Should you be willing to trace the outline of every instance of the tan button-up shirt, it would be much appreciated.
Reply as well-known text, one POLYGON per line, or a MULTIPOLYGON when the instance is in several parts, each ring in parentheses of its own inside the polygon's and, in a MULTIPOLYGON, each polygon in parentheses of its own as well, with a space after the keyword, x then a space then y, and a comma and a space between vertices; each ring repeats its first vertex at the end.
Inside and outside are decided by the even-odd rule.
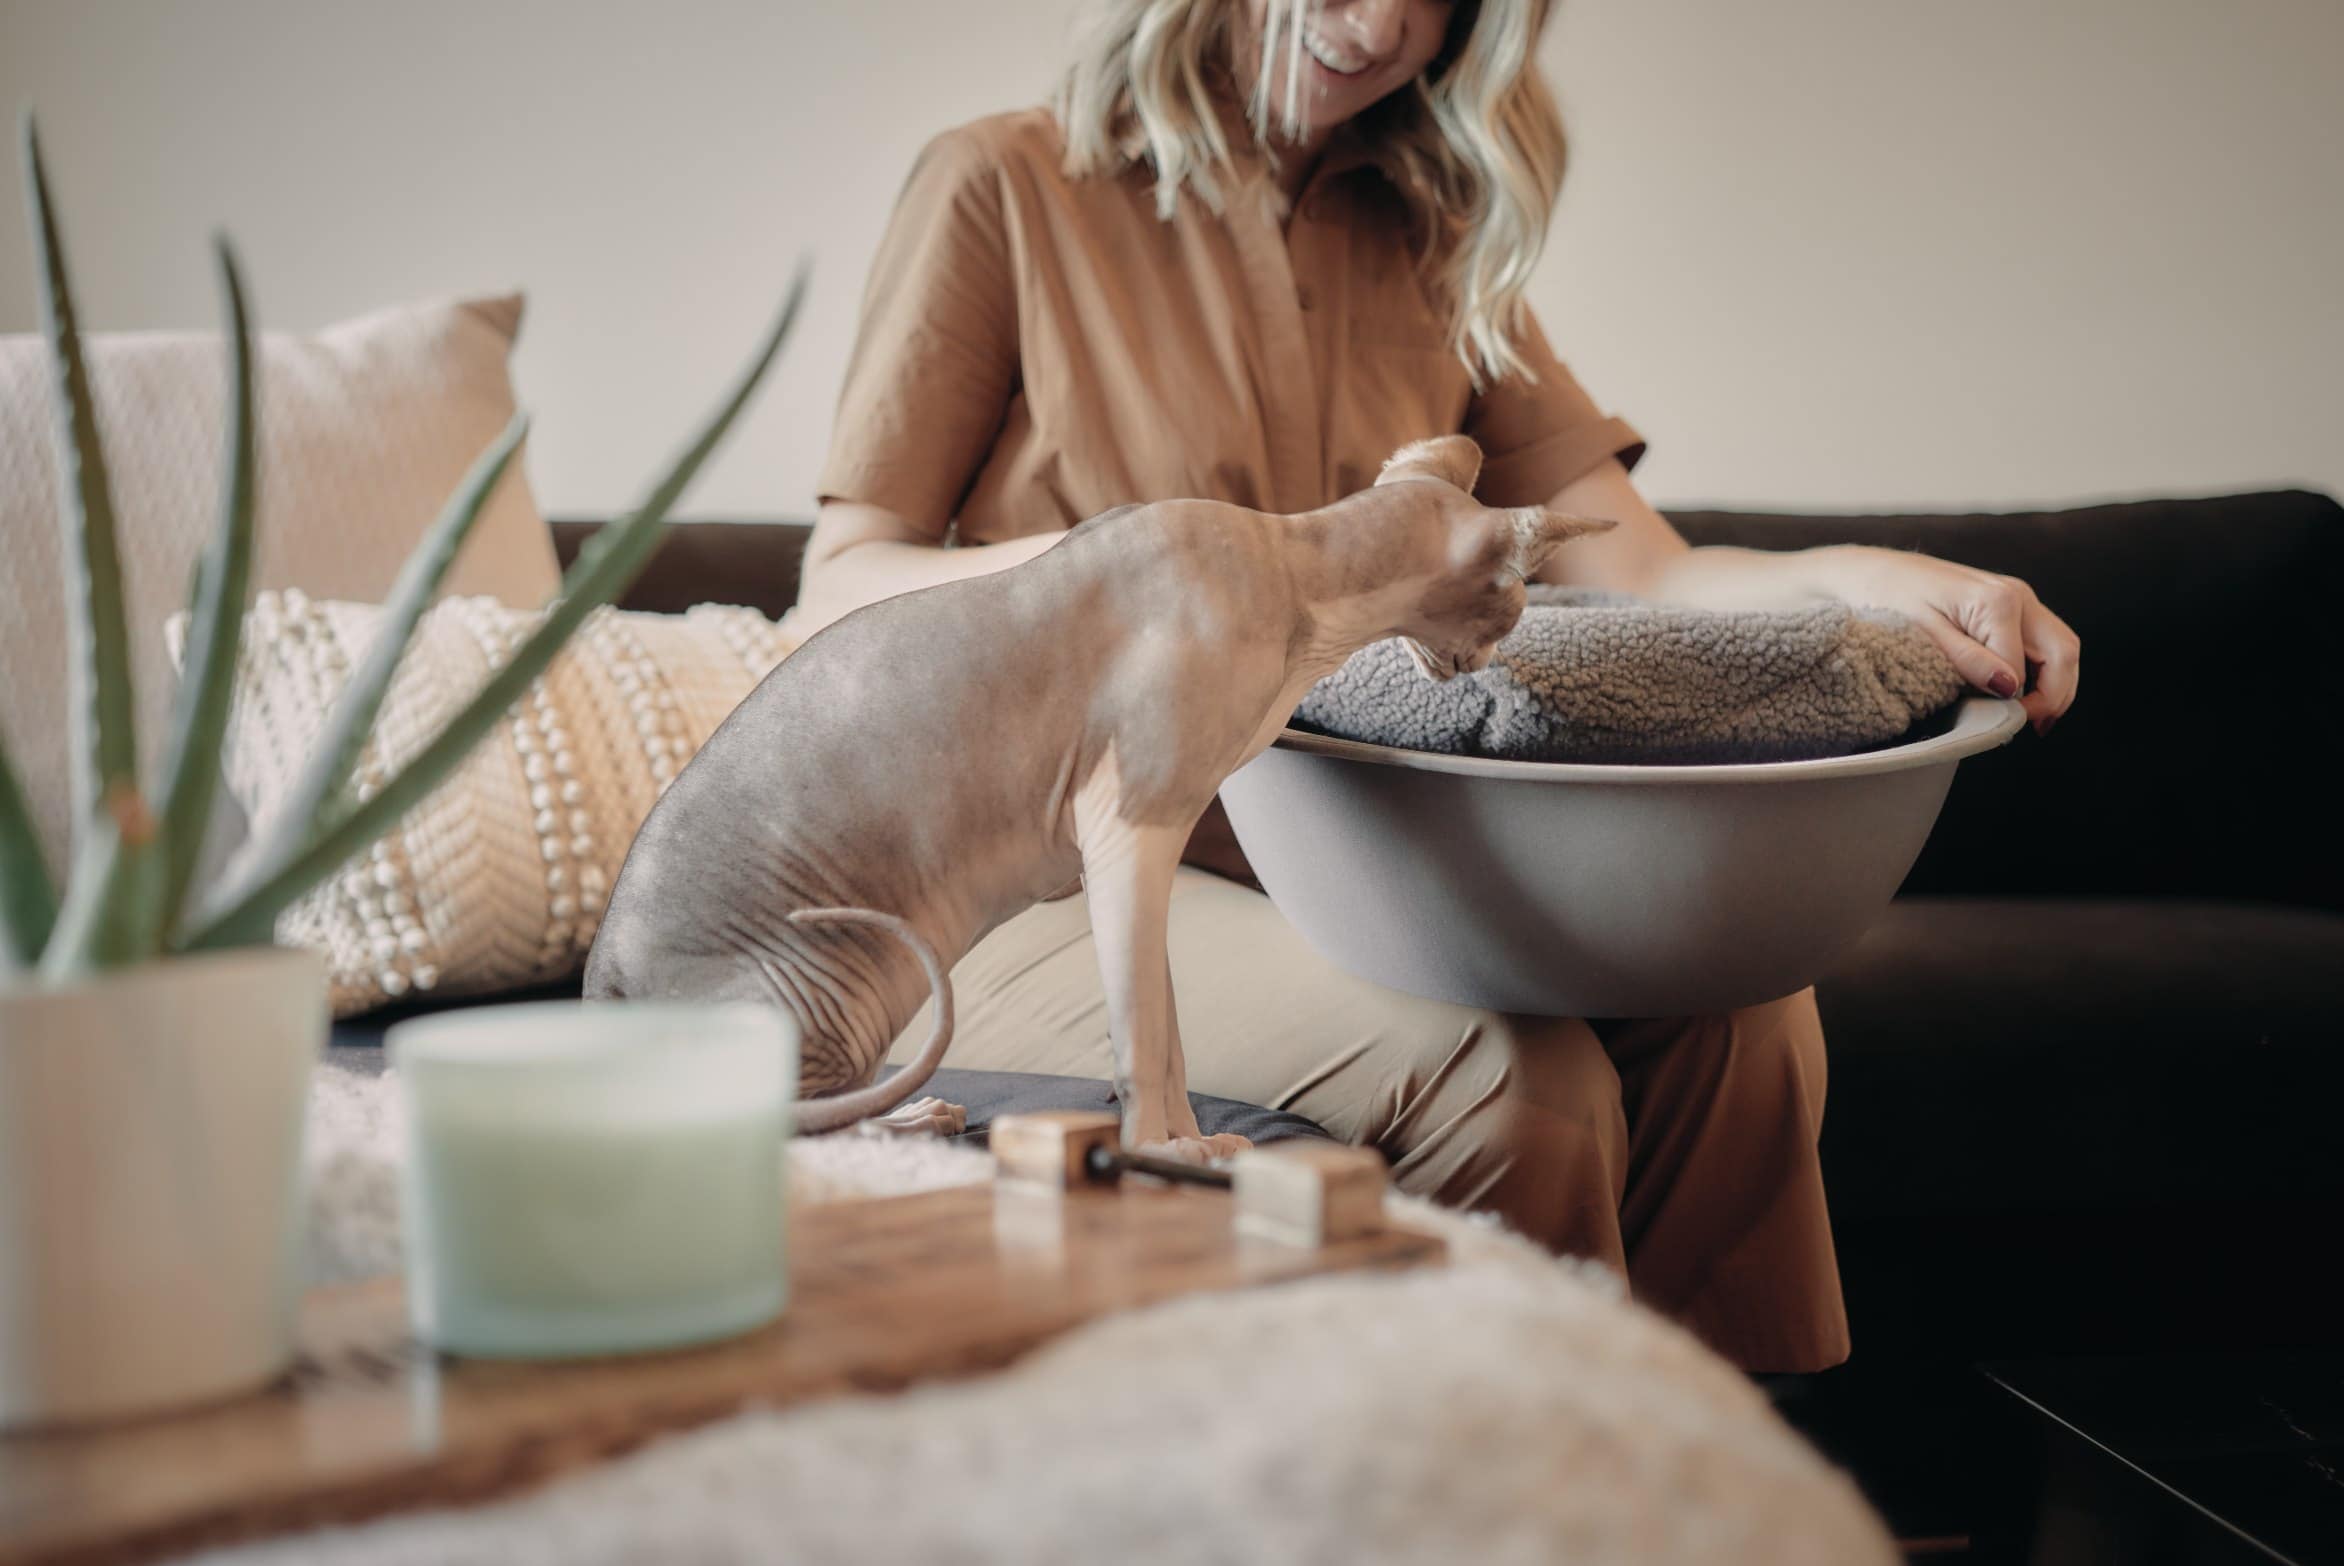
MULTIPOLYGON (((1220 214, 1185 193, 1171 220, 1157 217, 1152 172, 1141 163, 1112 178, 1068 179, 1056 118, 1044 108, 994 116, 937 136, 913 167, 872 267, 819 495, 881 506, 945 539, 984 544, 1070 526, 1124 502, 1201 497, 1286 513, 1310 510, 1368 486, 1392 451, 1416 438, 1465 431, 1486 454, 1477 492, 1492 505, 1541 503, 1611 455, 1633 467, 1645 444, 1627 422, 1604 414, 1554 355, 1534 321, 1520 350, 1535 373, 1476 390, 1412 264, 1406 210, 1383 174, 1340 138, 1320 161, 1287 220, 1265 163, 1233 105, 1223 104, 1224 128, 1241 164, 1219 178, 1226 198, 1220 214)), ((1216 802, 1191 836, 1186 861, 1258 886, 1216 802)))
POLYGON ((1383 173, 1338 141, 1284 219, 1265 164, 1239 121, 1240 168, 1221 175, 1222 213, 1185 193, 1171 220, 1157 217, 1151 169, 1135 164, 1118 176, 1071 180, 1062 172, 1063 137, 1046 108, 992 116, 936 137, 915 163, 871 270, 820 494, 882 506, 916 524, 978 544, 1060 529, 1122 503, 1199 496, 1285 513, 1312 509, 1371 484, 1386 456, 1410 440, 1462 430, 1478 439, 1487 456, 1479 491, 1493 505, 1542 502, 1611 455, 1633 465, 1644 444, 1627 422, 1604 414, 1557 359, 1533 322, 1522 352, 1536 373, 1475 390, 1411 262, 1405 209, 1383 173))

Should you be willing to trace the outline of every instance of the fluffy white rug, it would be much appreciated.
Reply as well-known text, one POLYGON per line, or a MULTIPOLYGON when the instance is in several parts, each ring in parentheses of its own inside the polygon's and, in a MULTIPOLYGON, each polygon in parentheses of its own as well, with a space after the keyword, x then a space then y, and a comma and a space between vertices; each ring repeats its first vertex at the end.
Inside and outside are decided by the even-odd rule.
MULTIPOLYGON (((1558 1263, 1495 1231, 1407 1202, 1395 1211, 1447 1234, 1457 1260, 1437 1273, 1339 1278, 1177 1302, 1095 1323, 996 1376, 904 1394, 744 1415, 511 1503, 308 1536, 211 1558, 250 1566, 299 1560, 363 1566, 421 1563, 868 1561, 1449 1561, 1616 1563, 1895 1561, 1893 1545, 1853 1488, 1786 1429, 1743 1377, 1673 1326, 1628 1303, 1601 1270, 1558 1263)), ((318 1095, 319 1259, 339 1277, 395 1254, 386 1153, 396 1143, 380 1083, 322 1080, 318 1095)), ((848 1138, 806 1143, 792 1153, 799 1200, 916 1189, 985 1177, 985 1160, 955 1148, 848 1138)))

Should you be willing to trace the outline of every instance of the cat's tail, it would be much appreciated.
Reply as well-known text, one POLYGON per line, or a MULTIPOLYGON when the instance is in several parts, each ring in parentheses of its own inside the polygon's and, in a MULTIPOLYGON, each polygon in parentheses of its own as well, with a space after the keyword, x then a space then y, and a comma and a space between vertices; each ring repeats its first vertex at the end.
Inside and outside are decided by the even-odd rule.
POLYGON ((797 910, 785 916, 795 924, 858 924, 883 930, 907 945, 926 973, 936 1008, 935 1026, 919 1057, 889 1078, 836 1096, 798 1101, 795 1127, 802 1134, 819 1134, 837 1130, 890 1110, 907 1101, 930 1080, 950 1044, 954 1029, 953 991, 946 968, 931 945, 908 921, 889 913, 860 908, 840 907, 797 910))

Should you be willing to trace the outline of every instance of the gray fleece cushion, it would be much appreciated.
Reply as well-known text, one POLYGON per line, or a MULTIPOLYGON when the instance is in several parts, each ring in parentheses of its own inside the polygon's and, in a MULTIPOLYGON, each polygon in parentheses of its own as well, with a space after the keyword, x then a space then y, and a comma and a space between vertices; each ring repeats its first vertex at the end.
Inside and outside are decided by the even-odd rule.
POLYGON ((1440 683, 1423 676, 1397 639, 1370 644, 1312 689, 1295 712, 1298 727, 1395 747, 1510 759, 1600 763, 1710 763, 1790 760, 1849 753, 1895 742, 1960 697, 1965 684, 1922 630, 1896 613, 1829 602, 1792 610, 1727 612, 1657 605, 1586 589, 1533 586, 1522 618, 1485 670, 1440 683))

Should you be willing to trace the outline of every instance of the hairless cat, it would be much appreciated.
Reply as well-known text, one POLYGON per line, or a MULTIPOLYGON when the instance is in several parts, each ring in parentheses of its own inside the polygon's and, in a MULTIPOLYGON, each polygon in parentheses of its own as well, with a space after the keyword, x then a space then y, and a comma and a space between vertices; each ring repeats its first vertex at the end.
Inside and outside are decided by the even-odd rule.
POLYGON ((1524 581, 1563 540, 1611 525, 1538 508, 1487 508, 1470 496, 1482 455, 1470 438, 1449 435, 1401 448, 1370 489, 1296 516, 1192 499, 1122 507, 1089 519, 1026 564, 873 603, 824 629, 779 665, 714 733, 649 814, 619 875, 586 969, 587 996, 753 1000, 786 1008, 802 1026, 801 1086, 800 1129, 817 1133, 883 1114, 894 1127, 957 1129, 960 1111, 916 1094, 943 1058, 953 1027, 948 967, 998 924, 1081 880, 1106 993, 1124 1144, 1196 1159, 1242 1151, 1244 1138, 1202 1135, 1187 1096, 1165 941, 1171 885, 1187 836, 1227 775, 1269 745, 1307 690, 1366 643, 1398 635, 1432 678, 1483 668, 1524 607, 1524 581), (872 1080, 894 1040, 932 994, 936 1025, 915 1062, 891 1078, 872 1080))

